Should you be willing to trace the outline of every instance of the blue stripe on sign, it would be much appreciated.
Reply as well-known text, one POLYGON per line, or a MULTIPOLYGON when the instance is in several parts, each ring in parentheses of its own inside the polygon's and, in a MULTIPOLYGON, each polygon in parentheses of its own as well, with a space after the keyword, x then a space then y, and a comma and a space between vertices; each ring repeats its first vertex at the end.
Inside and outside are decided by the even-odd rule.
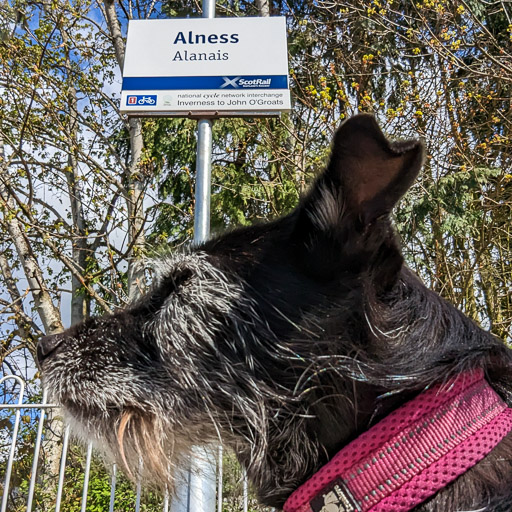
POLYGON ((196 90, 219 89, 288 89, 288 79, 287 75, 261 75, 259 76, 223 76, 189 77, 124 77, 122 88, 124 91, 135 90, 139 91, 146 90, 196 90))

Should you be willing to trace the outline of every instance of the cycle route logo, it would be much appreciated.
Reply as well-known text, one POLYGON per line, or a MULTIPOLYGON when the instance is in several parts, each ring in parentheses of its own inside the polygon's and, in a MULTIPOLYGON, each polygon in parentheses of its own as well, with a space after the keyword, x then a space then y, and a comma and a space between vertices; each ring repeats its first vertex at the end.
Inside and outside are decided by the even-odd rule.
POLYGON ((142 106, 146 105, 148 106, 152 106, 156 105, 157 101, 157 95, 128 95, 126 104, 130 106, 142 106))

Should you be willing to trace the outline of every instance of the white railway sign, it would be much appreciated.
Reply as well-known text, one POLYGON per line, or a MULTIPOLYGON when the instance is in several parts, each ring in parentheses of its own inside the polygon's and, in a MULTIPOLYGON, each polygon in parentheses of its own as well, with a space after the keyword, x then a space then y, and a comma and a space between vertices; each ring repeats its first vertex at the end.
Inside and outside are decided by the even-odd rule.
POLYGON ((284 17, 261 17, 257 18, 206 18, 149 20, 133 20, 129 22, 122 86, 121 112, 142 116, 188 116, 203 117, 276 115, 291 108, 288 80, 288 65, 286 39, 286 25, 284 17))

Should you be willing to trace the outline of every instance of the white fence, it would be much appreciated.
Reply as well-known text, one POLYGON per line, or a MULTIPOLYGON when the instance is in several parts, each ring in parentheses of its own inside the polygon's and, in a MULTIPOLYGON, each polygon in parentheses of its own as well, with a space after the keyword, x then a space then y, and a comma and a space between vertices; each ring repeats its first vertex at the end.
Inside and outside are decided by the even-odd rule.
MULTIPOLYGON (((8 386, 3 391, 4 400, 10 403, 0 403, 0 424, 2 428, 0 435, 0 469, 6 473, 3 479, 2 498, 0 512, 26 510, 26 512, 67 511, 63 505, 65 489, 66 467, 70 445, 70 428, 65 426, 61 440, 61 452, 58 470, 58 480, 53 488, 50 500, 46 497, 44 509, 35 503, 36 488, 40 481, 38 473, 43 465, 41 459, 42 445, 45 440, 45 435, 48 431, 48 412, 55 409, 57 405, 47 403, 47 394, 44 390, 40 403, 26 403, 26 383, 20 376, 10 375, 0 379, 0 386, 8 386), (28 440, 31 449, 33 444, 31 468, 23 484, 12 481, 13 470, 20 461, 20 426, 32 433, 28 440)), ((92 444, 87 447, 83 469, 80 511, 85 512, 89 510, 87 506, 93 453, 92 444)), ((113 465, 110 470, 110 495, 108 512, 118 512, 115 508, 116 492, 119 480, 123 478, 117 467, 113 465)), ((144 504, 145 494, 140 483, 138 481, 132 494, 133 508, 125 502, 123 510, 134 510, 138 512, 145 509, 144 504)), ((222 492, 223 485, 222 462, 222 450, 219 449, 218 461, 217 512, 222 512, 224 508, 222 492)), ((160 510, 167 512, 175 510, 167 494, 156 499, 156 506, 153 492, 153 503, 148 510, 160 510)), ((247 512, 249 500, 247 478, 243 472, 241 484, 242 488, 239 508, 240 512, 247 512)), ((27 440, 25 437, 22 448, 27 452, 27 440)), ((25 463, 28 456, 25 452, 25 463)))

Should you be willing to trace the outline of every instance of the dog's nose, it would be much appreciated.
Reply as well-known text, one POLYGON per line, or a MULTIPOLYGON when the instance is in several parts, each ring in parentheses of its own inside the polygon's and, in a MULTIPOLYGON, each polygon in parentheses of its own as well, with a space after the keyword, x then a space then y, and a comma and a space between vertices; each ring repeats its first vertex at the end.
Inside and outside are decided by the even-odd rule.
POLYGON ((53 335, 45 336, 41 338, 37 346, 37 358, 40 364, 52 353, 59 347, 64 340, 65 336, 60 333, 53 335))

